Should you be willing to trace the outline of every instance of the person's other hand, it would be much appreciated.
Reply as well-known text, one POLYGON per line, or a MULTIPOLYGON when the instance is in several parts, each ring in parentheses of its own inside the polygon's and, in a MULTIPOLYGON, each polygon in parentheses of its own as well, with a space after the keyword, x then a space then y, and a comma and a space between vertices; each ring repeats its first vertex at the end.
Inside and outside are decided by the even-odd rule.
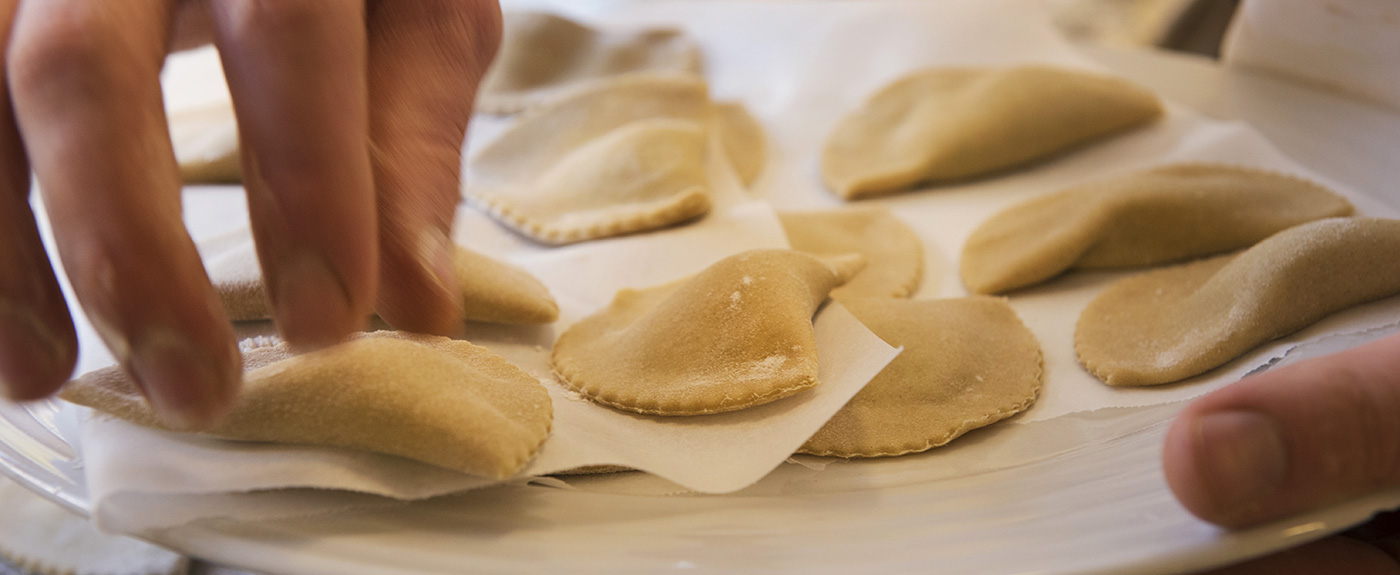
POLYGON ((459 194, 460 150, 478 83, 500 40, 500 11, 494 0, 0 0, 5 83, 0 100, 0 388, 14 400, 38 399, 55 391, 70 375, 78 352, 73 326, 28 204, 29 168, 33 169, 53 228, 59 254, 78 298, 98 332, 168 425, 192 429, 210 426, 230 407, 242 375, 233 334, 181 220, 181 188, 163 110, 159 73, 168 51, 212 40, 220 52, 238 118, 250 217, 275 318, 283 337, 302 349, 328 345, 361 328, 372 308, 397 328, 442 334, 461 329, 448 235, 459 194))
MULTIPOLYGON (((1170 488, 1188 511, 1209 522, 1228 527, 1244 527, 1337 502, 1383 488, 1400 485, 1400 334, 1361 347, 1265 372, 1205 396, 1180 413, 1167 434, 1163 465, 1170 488)), ((1400 575, 1400 537, 1394 529, 1397 517, 1391 513, 1378 519, 1387 524, 1383 529, 1360 530, 1364 537, 1337 536, 1219 571, 1214 575, 1381 575, 1400 575)))

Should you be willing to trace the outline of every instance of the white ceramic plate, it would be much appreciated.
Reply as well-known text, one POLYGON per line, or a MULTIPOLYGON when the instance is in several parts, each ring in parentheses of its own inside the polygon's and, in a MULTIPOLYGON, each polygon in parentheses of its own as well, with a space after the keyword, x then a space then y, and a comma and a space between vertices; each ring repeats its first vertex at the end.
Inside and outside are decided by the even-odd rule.
MULTIPOLYGON (((156 541, 210 561, 271 573, 412 574, 477 572, 510 573, 564 572, 626 574, 678 570, 795 573, 905 572, 979 574, 1162 574, 1187 572, 1281 549, 1363 522, 1374 512, 1400 506, 1400 488, 1243 532, 1224 532, 1194 519, 1175 502, 1163 481, 1159 461, 1162 438, 1177 405, 1142 410, 1128 423, 1106 418, 1097 429, 1111 436, 1024 466, 941 480, 929 457, 831 464, 822 470, 787 464, 754 488, 728 496, 656 496, 656 485, 634 474, 573 480, 568 488, 532 485, 497 488, 330 517, 258 523, 208 522, 157 534, 156 541)), ((81 457, 69 442, 62 405, 55 402, 21 407, 0 405, 0 465, 5 473, 76 512, 88 509, 81 476, 81 457)), ((964 439, 971 446, 998 433, 1035 433, 1034 425, 999 427, 964 439)))

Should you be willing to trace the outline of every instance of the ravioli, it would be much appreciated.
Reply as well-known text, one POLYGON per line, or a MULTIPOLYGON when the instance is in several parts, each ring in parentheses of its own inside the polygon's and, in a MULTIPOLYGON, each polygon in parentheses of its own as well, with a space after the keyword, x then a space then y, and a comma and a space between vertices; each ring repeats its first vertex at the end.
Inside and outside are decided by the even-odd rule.
POLYGON ((823 211, 778 213, 779 217, 791 246, 796 250, 821 255, 830 255, 857 252, 865 258, 867 266, 848 282, 832 291, 831 296, 838 299, 853 296, 909 297, 918 288, 923 276, 924 253, 921 241, 905 223, 884 207, 862 207, 823 211))
MULTIPOLYGON (((506 324, 534 324, 551 323, 558 318, 559 308, 546 287, 526 271, 457 245, 452 267, 462 296, 462 307, 464 320, 506 324)), ((233 321, 263 320, 271 317, 266 291, 258 268, 257 257, 250 242, 210 260, 206 264, 210 278, 227 314, 233 321)))
POLYGON ((767 141, 763 128, 740 102, 721 102, 714 105, 715 124, 723 150, 744 186, 751 186, 761 173, 767 161, 767 141))
POLYGON ((1037 398, 1043 380, 1042 353, 1039 343, 1003 299, 979 296, 969 298, 922 300, 865 297, 842 299, 842 304, 875 334, 891 345, 905 349, 802 446, 798 452, 824 456, 855 457, 896 456, 942 446, 970 430, 989 425, 1027 409, 1037 398))
POLYGON ((710 108, 706 85, 696 78, 635 76, 595 85, 526 116, 472 158, 466 197, 512 229, 539 242, 558 245, 654 229, 692 220, 708 212, 711 204, 706 162, 710 108))
POLYGON ((996 214, 973 232, 964 247, 960 271, 965 285, 974 293, 1001 293, 1039 283, 1071 269, 1110 269, 1153 265, 1244 248, 1289 227, 1317 219, 1350 215, 1354 209, 1348 201, 1320 185, 1297 177, 1245 167, 1220 165, 1180 164, 1159 167, 1106 180, 1088 183, 1027 201, 996 214))
MULTIPOLYGON (((207 435, 229 439, 341 447, 400 456, 479 476, 505 479, 520 470, 535 454, 549 434, 552 423, 552 405, 545 389, 536 379, 482 347, 446 338, 377 332, 322 350, 292 357, 284 345, 245 352, 245 363, 258 366, 245 373, 243 388, 230 415, 207 435)), ((86 374, 64 387, 61 398, 145 426, 164 429, 133 382, 117 366, 86 374)))
POLYGON ((552 355, 553 370, 564 384, 597 402, 623 410, 656 415, 700 415, 731 411, 774 401, 817 385, 817 357, 811 317, 832 289, 853 276, 864 263, 855 255, 825 260, 789 250, 755 250, 726 258, 689 279, 649 289, 620 291, 607 308, 574 324, 557 339, 552 355))
POLYGON ((1304 328, 1330 314, 1355 305, 1400 293, 1400 220, 1365 218, 1331 218, 1297 226, 1276 234, 1244 252, 1153 271, 1118 281, 1093 300, 1080 315, 1075 334, 1076 350, 1081 363, 1104 382, 1116 386, 1154 385, 1178 381, 1218 367, 1259 345, 1304 328))
POLYGON ((504 16, 502 45, 481 84, 476 103, 477 110, 493 114, 513 114, 542 104, 562 93, 589 83, 622 75, 641 73, 700 74, 702 66, 701 54, 697 45, 678 30, 659 28, 630 31, 598 30, 554 14, 535 12, 507 12, 504 16))
POLYGON ((237 183, 241 181, 241 160, 239 146, 239 134, 232 104, 225 102, 205 107, 187 110, 172 114, 169 118, 169 127, 173 149, 179 167, 182 180, 186 183, 237 183))
POLYGON ((934 68, 906 76, 879 90, 862 106, 841 120, 828 140, 821 158, 822 177, 830 189, 847 200, 899 192, 920 183, 949 181, 977 177, 1044 158, 1087 143, 1149 123, 1162 115, 1162 105, 1153 93, 1119 78, 1069 69, 1032 65, 1008 68, 934 68))

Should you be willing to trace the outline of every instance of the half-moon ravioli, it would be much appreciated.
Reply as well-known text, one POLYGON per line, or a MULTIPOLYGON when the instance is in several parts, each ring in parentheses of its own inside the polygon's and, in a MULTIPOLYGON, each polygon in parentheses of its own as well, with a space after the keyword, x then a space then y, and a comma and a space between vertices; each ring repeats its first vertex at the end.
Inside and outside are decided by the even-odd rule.
POLYGON ((828 186, 844 199, 855 199, 900 191, 918 183, 954 180, 979 176, 1053 155, 1070 148, 1148 123, 1162 114, 1162 106, 1154 94, 1123 79, 1086 72, 1043 66, 1022 66, 1007 68, 935 68, 907 75, 879 90, 865 104, 840 121, 825 146, 821 161, 822 175, 828 186))
POLYGON ((699 79, 683 77, 634 76, 597 84, 523 117, 472 159, 465 195, 500 222, 533 239, 548 244, 564 244, 658 228, 694 219, 710 211, 711 202, 705 165, 710 109, 706 85, 699 79))
POLYGON ((744 186, 751 186, 761 173, 767 161, 767 140, 762 126, 741 102, 717 102, 714 107, 715 128, 725 153, 744 186))
POLYGON ((1316 183, 1288 175, 1237 166, 1180 164, 1160 167, 1078 186, 1023 202, 994 215, 973 232, 964 246, 960 267, 964 283, 975 293, 1001 293, 1041 282, 1072 268, 1099 269, 1147 266, 1245 248, 1284 229, 1315 219, 1350 215, 1354 209, 1347 200, 1316 183))
POLYGON ((991 424, 1027 409, 1037 398, 1042 382, 1042 353, 1039 343, 1003 299, 979 296, 968 298, 921 300, 868 297, 844 298, 841 303, 876 335, 893 346, 901 346, 905 349, 802 446, 798 452, 824 456, 851 457, 893 456, 917 452, 944 445, 968 431, 991 424))
POLYGON ((241 163, 238 128, 232 105, 229 101, 204 107, 181 111, 170 116, 169 127, 174 154, 178 163, 182 181, 186 183, 236 183, 241 181, 241 163))
POLYGON ((1169 383, 1197 375, 1225 363, 1260 344, 1297 331, 1337 311, 1400 292, 1400 220, 1365 218, 1331 218, 1297 226, 1276 234, 1240 254, 1204 260, 1129 277, 1109 287, 1086 307, 1078 321, 1075 337, 1078 359, 1088 370, 1110 385, 1127 386, 1169 383))
POLYGON ((866 258, 867 266, 848 282, 832 291, 832 297, 838 299, 850 296, 908 297, 917 289, 922 279, 924 259, 922 243, 914 232, 887 208, 875 206, 822 211, 778 213, 779 219, 793 249, 820 255, 831 255, 855 252, 866 258))
POLYGON ((502 44, 483 80, 476 104, 478 110, 493 114, 513 114, 541 104, 563 92, 587 83, 621 75, 639 73, 700 73, 702 61, 698 46, 678 30, 659 28, 631 31, 598 30, 554 14, 539 12, 507 12, 504 16, 502 44))
MULTIPOLYGON (((245 363, 256 367, 245 373, 243 388, 229 417, 206 433, 220 438, 340 447, 396 455, 479 476, 503 478, 514 474, 531 459, 550 433, 553 410, 548 394, 538 380, 480 346, 445 338, 377 332, 322 350, 294 356, 282 345, 245 352, 245 363)), ((164 429, 135 385, 120 368, 111 367, 87 374, 67 384, 60 397, 147 427, 164 429)))
POLYGON ((565 384, 593 400, 619 409, 655 415, 696 415, 726 412, 773 401, 817 385, 817 361, 812 316, 831 289, 850 278, 864 263, 855 255, 826 260, 789 250, 758 250, 730 256, 689 279, 649 289, 620 291, 607 308, 574 324, 558 338, 552 353, 553 370, 565 384))

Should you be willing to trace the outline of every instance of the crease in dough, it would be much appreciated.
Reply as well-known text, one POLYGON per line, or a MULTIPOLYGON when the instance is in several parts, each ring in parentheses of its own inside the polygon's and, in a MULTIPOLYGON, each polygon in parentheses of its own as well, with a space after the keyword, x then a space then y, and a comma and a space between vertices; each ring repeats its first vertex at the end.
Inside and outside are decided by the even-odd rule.
POLYGON ((660 228, 691 220, 708 213, 712 203, 705 161, 711 110, 705 82, 689 77, 633 76, 594 85, 525 116, 471 160, 466 198, 515 231, 545 244, 565 244, 660 228))
POLYGON ((909 297, 918 289, 923 277, 924 256, 922 242, 910 228, 887 208, 882 206, 862 206, 835 210, 779 213, 779 219, 793 249, 819 255, 830 255, 857 252, 867 260, 866 268, 843 285, 832 291, 831 296, 836 299, 859 296, 909 297))
POLYGON ((1259 345, 1305 328, 1330 314, 1360 304, 1400 293, 1400 220, 1368 218, 1330 218, 1296 226, 1275 235, 1241 253, 1151 271, 1115 282, 1086 307, 1077 324, 1075 337, 1077 357, 1088 370, 1111 386, 1153 385, 1178 381, 1218 367, 1259 345))
POLYGON ((511 11, 504 14, 502 44, 483 80, 476 102, 476 110, 491 114, 514 114, 542 104, 564 92, 592 82, 622 75, 644 73, 701 74, 702 58, 698 45, 677 29, 654 28, 631 31, 599 30, 551 13, 511 11))
POLYGON ((715 128, 719 136, 722 148, 743 184, 750 187, 762 172, 767 162, 767 140, 763 127, 741 102, 717 102, 714 106, 714 116, 715 128))
POLYGON ((920 183, 960 180, 984 175, 1037 160, 1152 122, 1164 113, 1160 101, 1152 92, 1119 78, 1075 70, 1036 65, 1003 68, 933 68, 905 76, 879 90, 867 102, 840 121, 825 146, 821 160, 822 177, 830 189, 847 200, 899 192, 920 183))
MULTIPOLYGON (((488 350, 460 340, 376 331, 323 350, 293 356, 284 344, 246 351, 244 384, 231 415, 206 434, 219 438, 339 447, 395 455, 478 476, 504 478, 513 475, 533 457, 551 431, 553 412, 549 395, 538 380, 488 350)), ((59 397, 143 426, 164 430, 135 384, 118 366, 91 372, 67 384, 59 397)))
POLYGON ((241 183, 241 160, 239 146, 239 134, 233 107, 231 101, 172 113, 169 118, 169 128, 174 154, 178 164, 182 180, 186 183, 241 183))
POLYGON ((552 352, 552 369, 563 383, 592 400, 618 409, 654 415, 699 415, 726 412, 771 402, 817 385, 817 357, 811 317, 832 289, 852 277, 865 264, 858 254, 825 259, 789 250, 755 250, 725 258, 691 278, 648 289, 619 291, 607 308, 574 324, 559 337, 552 352))
MULTIPOLYGON (((505 324, 542 324, 556 322, 559 312, 558 305, 546 287, 536 278, 524 270, 461 246, 456 246, 453 269, 461 296, 464 320, 505 324)), ((208 274, 226 312, 233 321, 265 320, 273 317, 252 242, 248 241, 245 248, 235 249, 211 259, 206 263, 208 274)))
POLYGON ((1043 355, 1038 341, 1002 298, 976 296, 968 298, 913 300, 860 296, 841 300, 843 305, 875 334, 892 346, 903 346, 904 350, 797 451, 804 454, 841 457, 881 457, 920 452, 946 444, 970 430, 992 424, 1028 409, 1038 397, 1043 377, 1043 355))
POLYGON ((1249 246, 1280 231, 1308 221, 1353 214, 1353 207, 1347 200, 1316 183, 1293 176, 1238 166, 1197 164, 1174 164, 1080 185, 1017 204, 991 217, 972 233, 964 247, 960 267, 964 284, 974 293, 1001 293, 1039 283, 1072 269, 1108 269, 1147 266, 1231 251, 1249 246))

